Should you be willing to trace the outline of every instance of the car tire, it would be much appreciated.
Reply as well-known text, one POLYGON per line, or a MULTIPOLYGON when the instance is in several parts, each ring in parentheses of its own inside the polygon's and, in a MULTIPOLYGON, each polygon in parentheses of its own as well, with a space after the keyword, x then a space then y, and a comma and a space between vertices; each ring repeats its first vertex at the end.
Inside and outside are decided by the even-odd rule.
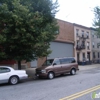
POLYGON ((10 76, 9 83, 13 85, 14 85, 18 83, 19 81, 19 80, 18 76, 12 76, 11 78, 10 76))
POLYGON ((48 75, 48 79, 53 79, 55 75, 54 74, 53 72, 49 72, 48 75))
POLYGON ((75 75, 76 74, 76 70, 75 69, 71 69, 70 73, 71 75, 75 75))

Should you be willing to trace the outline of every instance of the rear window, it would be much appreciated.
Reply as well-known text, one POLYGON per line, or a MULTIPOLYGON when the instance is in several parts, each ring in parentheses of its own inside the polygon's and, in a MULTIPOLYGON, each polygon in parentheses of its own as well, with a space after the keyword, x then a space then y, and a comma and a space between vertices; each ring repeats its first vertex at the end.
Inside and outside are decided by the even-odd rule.
POLYGON ((76 62, 74 58, 71 58, 71 63, 75 63, 76 62))

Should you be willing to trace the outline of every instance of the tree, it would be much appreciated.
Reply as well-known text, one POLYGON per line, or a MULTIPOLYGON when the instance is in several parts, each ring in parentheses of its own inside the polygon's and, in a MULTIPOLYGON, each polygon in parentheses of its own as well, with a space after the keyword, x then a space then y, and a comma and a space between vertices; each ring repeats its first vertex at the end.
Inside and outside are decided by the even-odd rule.
POLYGON ((94 8, 94 14, 95 16, 93 24, 96 29, 96 33, 99 37, 100 35, 100 6, 99 8, 98 6, 94 8))
POLYGON ((58 27, 57 24, 56 19, 54 18, 57 11, 58 4, 56 3, 58 2, 53 3, 52 0, 13 0, 0 0, 0 30, 3 30, 0 32, 1 38, 3 37, 5 38, 3 42, 0 41, 0 46, 3 48, 0 48, 0 51, 3 51, 4 54, 6 59, 13 59, 17 61, 18 61, 18 69, 21 69, 21 61, 23 60, 30 61, 36 59, 38 58, 36 57, 43 57, 48 55, 48 54, 52 52, 49 50, 50 42, 54 40, 57 34, 58 27))

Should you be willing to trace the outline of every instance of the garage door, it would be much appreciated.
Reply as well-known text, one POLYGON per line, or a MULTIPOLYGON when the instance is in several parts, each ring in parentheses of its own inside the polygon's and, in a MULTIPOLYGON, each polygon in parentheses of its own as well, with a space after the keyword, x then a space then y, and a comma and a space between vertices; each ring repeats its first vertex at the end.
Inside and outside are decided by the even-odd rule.
MULTIPOLYGON (((52 53, 46 58, 50 59, 60 57, 73 57, 73 44, 64 43, 56 42, 51 42, 50 45, 50 50, 52 50, 52 53)), ((33 61, 31 61, 31 67, 36 67, 37 65, 37 60, 33 61)))
POLYGON ((46 58, 50 59, 58 57, 73 57, 73 44, 66 43, 56 42, 51 42, 50 44, 50 48, 52 51, 52 53, 46 58))

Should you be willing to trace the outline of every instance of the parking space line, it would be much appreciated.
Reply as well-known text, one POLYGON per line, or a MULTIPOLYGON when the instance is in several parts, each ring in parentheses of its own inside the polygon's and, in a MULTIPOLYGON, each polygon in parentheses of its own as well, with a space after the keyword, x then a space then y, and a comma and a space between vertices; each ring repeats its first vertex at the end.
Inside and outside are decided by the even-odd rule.
POLYGON ((80 97, 84 95, 94 91, 100 89, 100 85, 93 87, 83 91, 73 94, 69 96, 65 97, 59 100, 72 100, 76 98, 80 97))

